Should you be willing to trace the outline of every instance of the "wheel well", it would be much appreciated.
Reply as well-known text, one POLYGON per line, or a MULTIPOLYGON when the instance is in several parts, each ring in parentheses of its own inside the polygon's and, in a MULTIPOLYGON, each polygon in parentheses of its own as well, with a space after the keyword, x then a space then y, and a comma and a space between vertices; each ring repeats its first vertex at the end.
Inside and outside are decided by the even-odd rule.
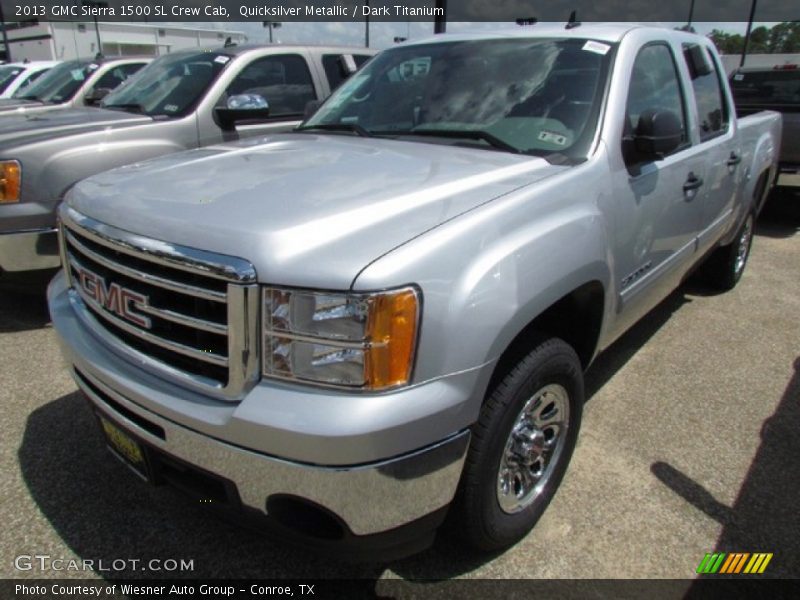
POLYGON ((584 369, 588 367, 598 343, 604 307, 604 287, 599 281, 592 281, 581 286, 554 303, 534 319, 520 331, 503 353, 495 366, 489 386, 489 390, 531 350, 533 345, 544 335, 560 338, 570 345, 576 352, 584 369))
POLYGON ((755 186, 754 191, 753 204, 752 208, 759 214, 765 203, 770 187, 768 184, 769 178, 769 170, 767 169, 760 174, 755 186))

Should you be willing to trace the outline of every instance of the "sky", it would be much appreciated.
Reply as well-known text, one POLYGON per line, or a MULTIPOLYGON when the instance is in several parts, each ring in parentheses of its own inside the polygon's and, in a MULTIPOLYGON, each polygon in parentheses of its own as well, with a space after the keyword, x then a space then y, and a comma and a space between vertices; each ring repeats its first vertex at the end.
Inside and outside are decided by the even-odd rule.
MULTIPOLYGON (((327 22, 323 23, 289 22, 273 30, 274 41, 278 43, 323 43, 353 45, 365 45, 365 24, 361 22, 327 22)), ((381 49, 393 45, 395 36, 411 39, 421 39, 433 35, 433 23, 403 22, 371 22, 370 27, 370 47, 381 49)), ((189 26, 217 28, 244 32, 252 43, 264 43, 269 41, 269 32, 260 23, 246 22, 222 23, 195 23, 185 23, 189 26)), ((464 23, 452 22, 447 24, 447 32, 483 31, 504 28, 517 29, 517 24, 490 23, 464 23)), ((698 33, 707 34, 716 28, 733 33, 745 34, 746 23, 728 22, 698 22, 692 24, 698 33)), ((678 27, 684 23, 653 23, 667 27, 678 27)), ((773 23, 763 23, 769 26, 773 23)), ((754 27, 762 24, 756 23, 754 27)))

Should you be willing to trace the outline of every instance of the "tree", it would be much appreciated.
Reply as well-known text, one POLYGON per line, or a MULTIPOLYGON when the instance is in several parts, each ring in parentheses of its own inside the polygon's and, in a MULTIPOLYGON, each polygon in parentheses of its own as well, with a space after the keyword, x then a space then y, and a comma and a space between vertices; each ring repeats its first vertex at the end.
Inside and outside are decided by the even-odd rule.
MULTIPOLYGON (((795 53, 800 52, 800 20, 780 23, 770 28, 763 26, 756 27, 751 32, 748 48, 748 53, 756 54, 767 53, 795 53)), ((744 36, 725 32, 721 30, 715 29, 707 36, 713 41, 720 53, 725 54, 741 54, 744 46, 744 36)))

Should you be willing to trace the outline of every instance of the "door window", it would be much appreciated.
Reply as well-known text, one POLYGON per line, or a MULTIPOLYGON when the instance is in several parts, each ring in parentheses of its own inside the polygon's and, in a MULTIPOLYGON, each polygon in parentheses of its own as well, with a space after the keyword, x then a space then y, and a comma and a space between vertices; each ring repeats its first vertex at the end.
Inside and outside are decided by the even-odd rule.
POLYGON ((691 63, 688 53, 692 45, 684 44, 684 55, 692 77, 692 84, 698 116, 698 122, 701 140, 704 141, 722 133, 727 130, 729 120, 721 86, 720 75, 716 64, 707 49, 705 49, 705 57, 711 68, 711 72, 700 75, 692 73, 691 63))
POLYGON ((684 105, 679 77, 672 52, 666 44, 656 43, 644 47, 640 51, 634 63, 627 102, 624 138, 628 143, 636 129, 641 114, 646 110, 670 111, 678 117, 682 130, 682 142, 677 151, 683 148, 688 140, 684 105))
POLYGON ((266 99, 270 108, 270 116, 274 117, 302 115, 308 102, 317 99, 311 74, 304 58, 298 55, 274 55, 255 60, 246 67, 242 71, 229 86, 219 104, 224 105, 228 97, 239 94, 257 94, 266 99))

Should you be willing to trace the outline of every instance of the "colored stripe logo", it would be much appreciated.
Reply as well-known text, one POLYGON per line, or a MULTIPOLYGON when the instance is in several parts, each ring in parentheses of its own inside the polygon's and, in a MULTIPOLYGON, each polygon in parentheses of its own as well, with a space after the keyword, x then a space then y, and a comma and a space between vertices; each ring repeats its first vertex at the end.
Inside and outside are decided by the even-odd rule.
POLYGON ((707 553, 697 568, 695 573, 702 574, 760 574, 764 572, 767 566, 773 557, 773 553, 707 553))

